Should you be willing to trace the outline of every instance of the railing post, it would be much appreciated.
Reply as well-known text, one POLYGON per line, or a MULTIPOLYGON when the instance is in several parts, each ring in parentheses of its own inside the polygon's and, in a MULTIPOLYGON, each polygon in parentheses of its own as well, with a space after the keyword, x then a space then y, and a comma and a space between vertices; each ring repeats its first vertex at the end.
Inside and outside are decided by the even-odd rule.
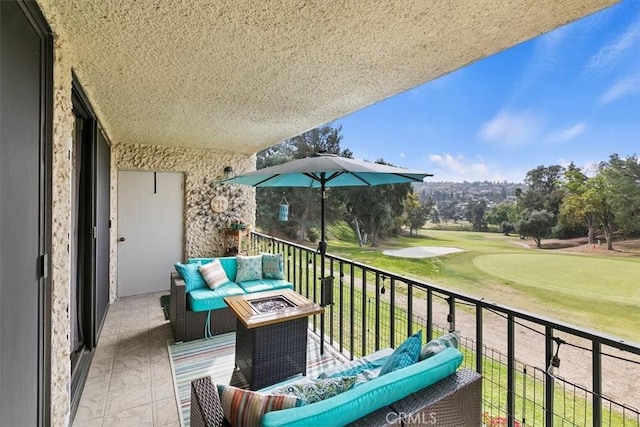
POLYGON ((433 293, 431 289, 428 289, 427 292, 427 341, 431 341, 433 338, 433 293))
POLYGON ((355 267, 352 262, 350 265, 350 320, 350 357, 352 361, 354 358, 354 346, 355 348, 354 331, 355 303, 355 267))
POLYGON ((483 371, 484 348, 483 350, 483 310, 481 306, 476 305, 476 371, 481 375, 483 371))
POLYGON ((515 325, 513 315, 509 314, 507 318, 507 337, 508 341, 507 346, 507 410, 507 419, 509 427, 514 427, 515 415, 515 332, 514 327, 515 325))
POLYGON ((344 325, 344 272, 344 265, 342 261, 340 261, 339 268, 339 293, 340 297, 339 310, 339 348, 341 355, 344 347, 343 343, 344 337, 343 329, 344 325))
POLYGON ((366 308, 367 302, 367 286, 366 281, 367 272, 363 267, 362 272, 362 336, 362 352, 360 356, 364 356, 368 353, 366 345, 367 339, 367 312, 366 308))
POLYGON ((391 276, 390 283, 390 341, 390 347, 395 348, 395 290, 395 278, 391 276))
POLYGON ((376 272, 375 293, 375 349, 376 351, 380 349, 380 289, 380 273, 376 272))
POLYGON ((408 294, 407 297, 407 318, 408 316, 407 323, 407 338, 413 334, 413 290, 412 283, 406 281, 408 294))
POLYGON ((601 426, 602 418, 602 368, 601 345, 599 341, 594 340, 592 343, 592 376, 593 400, 592 404, 593 416, 593 426, 597 427, 601 426))
POLYGON ((545 328, 545 365, 547 368, 545 378, 545 402, 544 406, 545 410, 545 427, 552 427, 554 422, 553 414, 554 412, 554 379, 548 369, 550 362, 554 355, 553 342, 553 329, 547 325, 545 328))

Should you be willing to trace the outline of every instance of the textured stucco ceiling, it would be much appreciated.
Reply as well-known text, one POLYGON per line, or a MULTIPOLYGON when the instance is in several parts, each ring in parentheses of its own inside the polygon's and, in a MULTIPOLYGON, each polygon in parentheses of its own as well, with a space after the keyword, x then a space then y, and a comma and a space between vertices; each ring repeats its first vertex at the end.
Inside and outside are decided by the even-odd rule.
POLYGON ((74 66, 113 142, 123 142, 219 149, 238 152, 251 153, 367 106, 610 5, 615 0, 426 0, 380 1, 366 0, 320 1, 218 0, 214 1, 130 0, 40 0, 48 16, 55 14, 71 46, 76 62, 74 66))

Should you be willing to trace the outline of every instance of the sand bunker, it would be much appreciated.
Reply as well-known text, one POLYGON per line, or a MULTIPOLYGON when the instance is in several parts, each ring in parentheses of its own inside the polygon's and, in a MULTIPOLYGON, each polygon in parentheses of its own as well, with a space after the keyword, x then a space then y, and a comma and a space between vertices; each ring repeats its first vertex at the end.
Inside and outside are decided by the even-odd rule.
POLYGON ((451 247, 442 247, 424 246, 422 247, 412 247, 396 250, 387 250, 383 251, 383 254, 396 257, 415 258, 421 258, 434 257, 459 252, 464 252, 463 249, 451 247))

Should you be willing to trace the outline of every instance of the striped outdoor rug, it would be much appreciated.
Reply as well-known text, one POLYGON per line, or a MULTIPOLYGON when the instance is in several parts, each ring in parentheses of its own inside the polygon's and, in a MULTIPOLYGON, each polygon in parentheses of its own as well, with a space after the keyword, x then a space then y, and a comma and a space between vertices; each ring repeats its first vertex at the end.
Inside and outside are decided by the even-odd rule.
MULTIPOLYGON (((186 427, 190 425, 190 382, 194 379, 206 376, 211 376, 214 383, 231 384, 241 386, 242 379, 234 375, 235 343, 235 332, 215 336, 211 339, 204 339, 177 344, 172 341, 168 341, 168 348, 171 364, 175 389, 181 416, 181 426, 186 427)), ((307 350, 307 376, 314 377, 324 370, 345 362, 347 360, 330 349, 329 345, 325 345, 325 354, 321 357, 320 352, 319 339, 315 333, 309 331, 309 336, 307 350)))

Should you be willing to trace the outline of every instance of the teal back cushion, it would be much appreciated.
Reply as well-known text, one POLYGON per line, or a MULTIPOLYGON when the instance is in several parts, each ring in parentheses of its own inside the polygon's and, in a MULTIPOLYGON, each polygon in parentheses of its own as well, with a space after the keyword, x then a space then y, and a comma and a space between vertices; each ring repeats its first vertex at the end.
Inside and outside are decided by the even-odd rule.
MULTIPOLYGON (((218 259, 226 273, 229 280, 235 283, 237 271, 237 264, 236 257, 220 257, 216 259, 218 259)), ((212 262, 213 258, 191 258, 186 262, 191 263, 199 263, 203 265, 212 262)))
POLYGON ((386 374, 413 364, 418 361, 422 344, 422 331, 418 331, 410 337, 405 340, 401 345, 397 347, 380 371, 379 376, 386 374))
POLYGON ((189 292, 196 289, 207 288, 206 282, 201 274, 199 270, 201 263, 197 262, 198 263, 189 263, 185 264, 179 263, 173 264, 179 276, 184 280, 185 284, 186 292, 189 292))

